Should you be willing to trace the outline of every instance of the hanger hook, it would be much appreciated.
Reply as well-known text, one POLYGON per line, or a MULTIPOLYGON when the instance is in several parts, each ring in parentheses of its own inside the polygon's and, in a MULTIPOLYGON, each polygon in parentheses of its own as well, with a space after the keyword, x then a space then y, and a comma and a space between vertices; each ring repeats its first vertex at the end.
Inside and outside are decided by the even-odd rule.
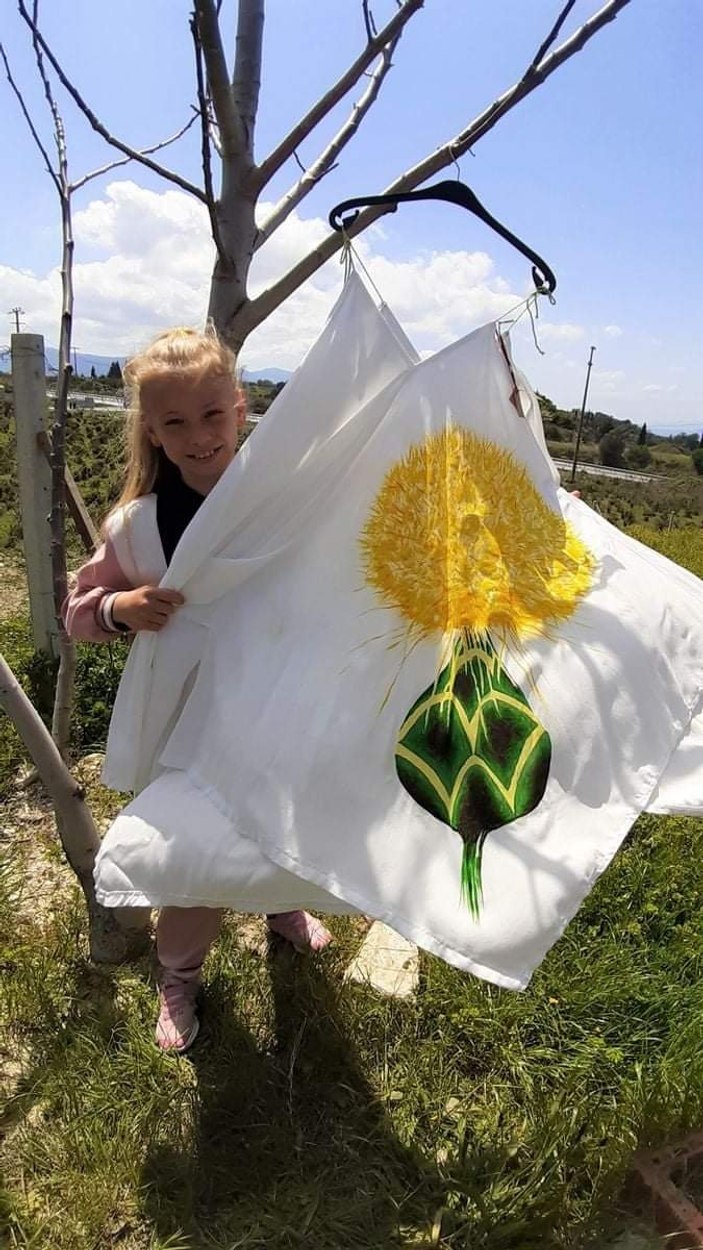
POLYGON ((444 180, 423 189, 410 192, 398 192, 372 196, 358 197, 340 202, 329 213, 329 223, 334 230, 349 230, 357 220, 361 207, 383 206, 387 212, 396 212, 399 203, 423 200, 435 200, 453 203, 470 211, 509 243, 532 263, 532 275, 537 292, 552 297, 557 284, 555 275, 543 258, 493 217, 480 202, 471 188, 461 181, 444 180))

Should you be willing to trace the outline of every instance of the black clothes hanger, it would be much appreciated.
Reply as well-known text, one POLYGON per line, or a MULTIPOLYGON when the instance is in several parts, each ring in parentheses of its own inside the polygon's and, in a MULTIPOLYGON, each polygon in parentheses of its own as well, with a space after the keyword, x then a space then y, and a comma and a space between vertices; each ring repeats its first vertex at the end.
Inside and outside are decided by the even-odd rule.
POLYGON ((361 207, 380 205, 389 205, 395 212, 399 203, 420 200, 447 201, 461 206, 474 214, 533 263, 532 274, 537 290, 551 296, 556 286, 556 277, 551 269, 542 258, 493 217, 484 207, 466 184, 455 180, 445 180, 418 191, 393 193, 349 199, 337 204, 329 213, 329 224, 337 231, 347 231, 357 218, 361 207), (351 215, 344 217, 351 209, 351 215))

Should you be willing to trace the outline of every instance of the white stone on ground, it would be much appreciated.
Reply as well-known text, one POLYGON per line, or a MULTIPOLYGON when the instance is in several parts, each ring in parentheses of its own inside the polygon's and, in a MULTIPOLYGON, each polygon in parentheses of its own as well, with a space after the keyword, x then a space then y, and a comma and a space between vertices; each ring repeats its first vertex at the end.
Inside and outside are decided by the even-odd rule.
POLYGON ((345 979, 369 985, 385 995, 402 998, 411 997, 417 990, 419 974, 419 961, 417 947, 384 923, 376 921, 371 926, 355 958, 345 971, 345 979))

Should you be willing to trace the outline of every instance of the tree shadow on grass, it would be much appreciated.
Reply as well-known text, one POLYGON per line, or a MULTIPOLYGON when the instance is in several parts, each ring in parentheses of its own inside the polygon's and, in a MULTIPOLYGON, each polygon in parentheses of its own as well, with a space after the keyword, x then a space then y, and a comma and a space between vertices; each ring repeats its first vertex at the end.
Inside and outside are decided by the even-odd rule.
POLYGON ((203 1044, 191 1052, 199 1091, 199 1111, 193 1142, 184 1148, 165 1143, 149 1152, 143 1175, 146 1207, 153 1229, 164 1242, 183 1233, 183 1247, 309 1247, 320 1250, 369 1250, 401 1244, 400 1226, 430 1229, 441 1190, 437 1175, 415 1153, 399 1143, 379 1098, 367 1079, 342 1018, 341 995, 348 992, 336 970, 327 971, 329 957, 302 958, 272 942, 268 962, 272 982, 274 1019, 272 1045, 262 1048, 236 1018, 223 979, 208 986, 203 1044))

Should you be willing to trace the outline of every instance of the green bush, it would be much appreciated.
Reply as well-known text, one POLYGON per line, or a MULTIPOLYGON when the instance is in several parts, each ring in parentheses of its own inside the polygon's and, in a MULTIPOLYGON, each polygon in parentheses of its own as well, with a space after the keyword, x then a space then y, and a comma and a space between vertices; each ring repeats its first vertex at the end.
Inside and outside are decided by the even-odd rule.
MULTIPOLYGON (((26 691, 30 693, 29 673, 34 651, 28 618, 22 616, 2 621, 2 653, 17 679, 26 691)), ((0 800, 6 795, 12 778, 17 768, 27 757, 16 731, 8 716, 1 714, 0 719, 0 800)))
POLYGON ((627 461, 630 467, 637 469, 648 467, 652 461, 652 456, 648 447, 644 445, 637 445, 637 444, 627 449, 627 461))
POLYGON ((603 465, 609 467, 622 467, 624 464, 624 454, 625 446, 624 441, 621 435, 615 431, 604 434, 599 443, 599 448, 600 460, 603 465))
POLYGON ((109 644, 79 644, 77 661, 75 706, 72 721, 72 748, 78 755, 94 750, 104 748, 111 715, 120 679, 129 650, 129 644, 121 639, 109 644))
POLYGON ((694 450, 691 457, 696 473, 703 476, 703 447, 694 450))
MULTIPOLYGON (((77 664, 74 707, 71 729, 71 746, 76 755, 104 748, 111 714, 121 674, 127 657, 129 646, 125 641, 120 640, 106 645, 79 644, 77 650, 77 664)), ((34 650, 28 617, 19 616, 2 622, 2 652, 14 674, 48 726, 51 722, 56 665, 44 654, 34 650)), ((18 734, 9 718, 3 715, 0 719, 0 798, 7 794, 18 767, 28 758, 18 734)))

